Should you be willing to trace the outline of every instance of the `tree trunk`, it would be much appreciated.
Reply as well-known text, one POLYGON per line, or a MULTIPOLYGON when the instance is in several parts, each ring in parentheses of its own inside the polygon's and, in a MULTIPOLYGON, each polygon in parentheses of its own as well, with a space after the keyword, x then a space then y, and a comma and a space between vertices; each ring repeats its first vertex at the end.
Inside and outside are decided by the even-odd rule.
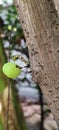
POLYGON ((33 78, 35 82, 39 84, 47 100, 49 106, 51 110, 54 115, 54 116, 59 128, 59 71, 58 73, 59 69, 59 20, 57 12, 55 9, 55 6, 52 0, 17 0, 17 1, 15 0, 15 4, 19 14, 19 16, 23 29, 26 39, 28 48, 29 50, 30 62, 32 70, 33 78))

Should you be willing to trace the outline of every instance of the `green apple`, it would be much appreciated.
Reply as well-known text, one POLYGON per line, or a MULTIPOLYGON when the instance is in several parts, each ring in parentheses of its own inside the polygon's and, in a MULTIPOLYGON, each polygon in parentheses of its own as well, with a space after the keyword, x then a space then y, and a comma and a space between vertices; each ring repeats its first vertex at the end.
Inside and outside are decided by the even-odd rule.
POLYGON ((8 62, 4 64, 2 69, 4 74, 9 78, 16 78, 19 74, 20 76, 21 70, 15 63, 11 62, 8 62))

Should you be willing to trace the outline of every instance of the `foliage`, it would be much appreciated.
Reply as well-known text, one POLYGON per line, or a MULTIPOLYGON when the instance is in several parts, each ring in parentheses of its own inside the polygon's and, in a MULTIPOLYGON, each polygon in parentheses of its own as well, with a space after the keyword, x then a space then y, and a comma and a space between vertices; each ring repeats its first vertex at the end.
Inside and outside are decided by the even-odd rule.
POLYGON ((3 91, 5 88, 7 84, 7 80, 5 76, 4 76, 2 72, 2 68, 3 64, 7 61, 6 58, 5 52, 3 48, 2 39, 0 39, 0 62, 1 60, 0 65, 0 92, 4 92, 3 91))
MULTIPOLYGON (((0 59, 2 64, 1 65, 0 74, 1 78, 0 87, 0 94, 2 90, 2 95, 6 86, 5 82, 8 80, 5 80, 6 79, 2 72, 2 67, 4 63, 8 60, 8 56, 7 54, 7 59, 5 60, 6 57, 4 55, 5 53, 3 52, 7 49, 8 50, 8 54, 11 50, 15 49, 16 44, 19 44, 20 43, 20 39, 23 38, 24 38, 23 32, 17 16, 17 13, 14 5, 13 5, 9 8, 7 8, 9 9, 4 11, 6 11, 6 15, 5 16, 7 17, 3 18, 1 15, 0 20, 0 37, 2 37, 0 40, 0 55, 1 53, 0 57, 1 55, 0 59), (5 41, 9 41, 7 42, 10 43, 10 47, 8 46, 6 46, 8 47, 4 49, 3 46, 4 45, 5 46, 6 45, 5 41), (2 39, 4 42, 4 44, 2 44, 2 39), (4 79, 4 82, 3 81, 4 79)), ((20 128, 19 129, 21 130, 22 126, 24 130, 25 128, 26 130, 25 126, 26 128, 26 123, 24 123, 23 116, 23 115, 22 113, 22 117, 20 117, 19 117, 21 113, 19 106, 20 102, 19 101, 19 105, 17 101, 16 103, 16 99, 14 95, 13 96, 14 103, 16 104, 15 112, 16 110, 16 117, 18 120, 18 116, 21 122, 21 124, 19 124, 19 119, 18 122, 20 128), (22 121, 21 119, 22 118, 22 121)), ((3 130, 2 123, 0 120, 0 129, 3 130)), ((11 91, 16 91, 14 89, 11 91)))
MULTIPOLYGON (((19 44, 21 38, 24 38, 23 32, 20 24, 19 21, 17 14, 16 9, 14 5, 12 5, 12 6, 8 8, 9 9, 4 11, 6 11, 5 18, 4 20, 3 17, 1 17, 3 21, 0 26, 2 25, 3 32, 4 36, 4 40, 8 40, 9 43, 10 41, 11 45, 11 49, 13 49, 15 45, 16 44, 14 43, 19 44), (11 36, 11 40, 10 38, 11 36)), ((4 13, 4 12, 3 11, 3 13, 4 13)))
POLYGON ((1 119, 0 120, 0 130, 4 130, 4 129, 1 119))

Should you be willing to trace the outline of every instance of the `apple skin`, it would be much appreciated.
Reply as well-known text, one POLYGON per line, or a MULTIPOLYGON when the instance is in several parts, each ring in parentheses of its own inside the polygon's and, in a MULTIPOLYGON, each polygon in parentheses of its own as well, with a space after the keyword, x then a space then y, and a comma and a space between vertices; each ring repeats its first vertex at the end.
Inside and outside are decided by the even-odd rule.
POLYGON ((8 62, 4 64, 2 70, 5 75, 9 78, 16 78, 19 74, 20 76, 21 70, 21 69, 17 67, 18 66, 14 63, 12 62, 8 62))

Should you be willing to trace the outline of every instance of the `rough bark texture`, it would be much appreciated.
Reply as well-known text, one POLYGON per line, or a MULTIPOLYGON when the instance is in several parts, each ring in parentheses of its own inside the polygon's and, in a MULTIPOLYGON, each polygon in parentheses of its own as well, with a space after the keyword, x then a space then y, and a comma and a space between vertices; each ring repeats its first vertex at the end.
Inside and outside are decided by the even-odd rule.
POLYGON ((57 13, 56 9, 55 11, 55 6, 52 0, 17 0, 17 1, 15 0, 15 4, 17 8, 19 15, 19 16, 23 29, 27 42, 28 50, 29 48, 30 62, 32 70, 33 76, 34 81, 40 84, 42 90, 47 100, 49 106, 51 110, 54 115, 54 116, 59 128, 59 19, 57 13))

